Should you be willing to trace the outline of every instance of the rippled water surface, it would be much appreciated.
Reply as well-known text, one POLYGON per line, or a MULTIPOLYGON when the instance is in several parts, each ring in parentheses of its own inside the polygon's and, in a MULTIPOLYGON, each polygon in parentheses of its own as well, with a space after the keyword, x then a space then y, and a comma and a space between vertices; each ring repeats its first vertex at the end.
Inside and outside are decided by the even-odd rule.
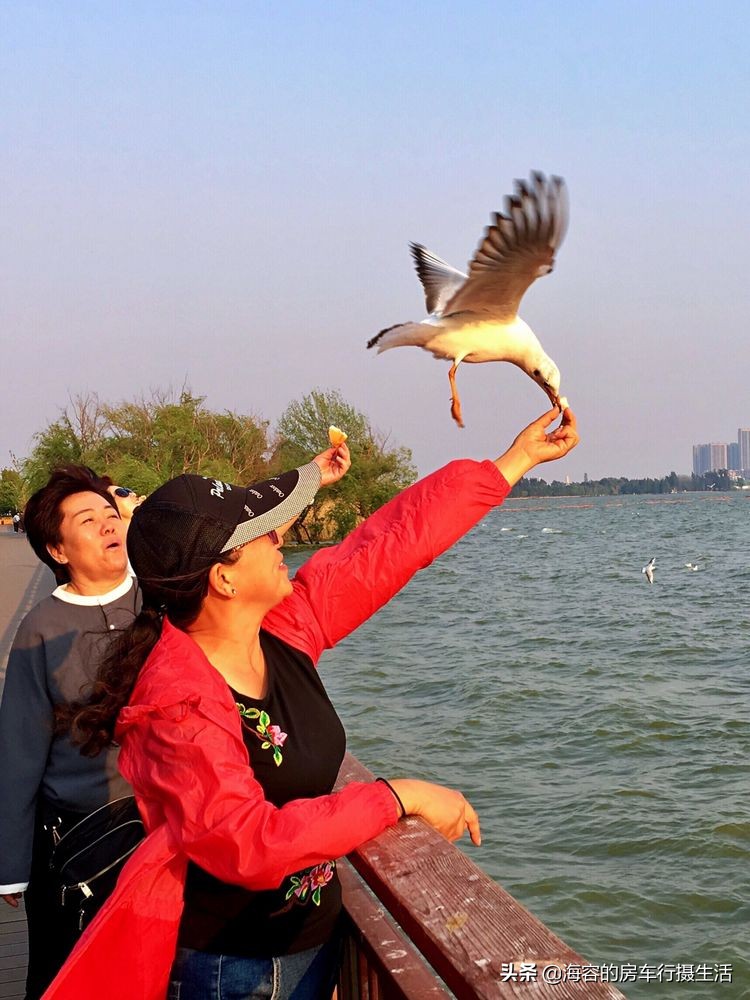
POLYGON ((732 963, 732 985, 636 983, 624 988, 629 997, 719 996, 726 1000, 750 996, 750 684, 748 670, 750 639, 750 498, 744 494, 683 496, 507 501, 452 550, 421 574, 379 614, 323 659, 323 676, 346 726, 350 750, 377 773, 414 775, 459 786, 481 813, 484 845, 467 849, 479 865, 591 962, 732 963), (657 572, 651 587, 640 570, 654 554, 657 572))

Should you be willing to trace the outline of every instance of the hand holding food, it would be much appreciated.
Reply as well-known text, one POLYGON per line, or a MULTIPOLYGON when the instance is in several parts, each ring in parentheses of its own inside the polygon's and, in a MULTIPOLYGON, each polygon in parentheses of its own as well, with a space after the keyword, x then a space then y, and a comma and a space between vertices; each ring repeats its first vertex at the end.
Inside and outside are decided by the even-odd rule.
POLYGON ((328 429, 328 435, 331 445, 335 448, 344 443, 347 439, 348 435, 338 427, 331 425, 328 429))
POLYGON ((325 487, 334 484, 346 474, 351 466, 351 458, 348 447, 344 441, 335 446, 331 447, 313 459, 321 470, 321 486, 325 487))
POLYGON ((511 487, 538 464, 561 458, 576 446, 579 440, 575 416, 568 406, 563 410, 561 423, 557 428, 548 433, 547 429, 560 414, 560 408, 557 404, 553 409, 544 414, 519 433, 508 450, 494 462, 511 487))

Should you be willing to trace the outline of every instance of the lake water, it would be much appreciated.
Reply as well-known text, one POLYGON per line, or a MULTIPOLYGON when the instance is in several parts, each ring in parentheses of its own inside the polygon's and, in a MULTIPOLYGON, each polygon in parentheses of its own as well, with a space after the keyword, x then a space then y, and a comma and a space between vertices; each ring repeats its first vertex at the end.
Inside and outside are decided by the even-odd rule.
MULTIPOLYGON (((511 500, 491 514, 452 550, 421 574, 379 614, 323 659, 323 677, 348 730, 349 749, 376 773, 421 777, 460 787, 476 807, 482 820, 483 846, 464 848, 481 867, 592 963, 727 963, 733 965, 733 983, 643 983, 622 987, 629 997, 702 996, 733 1000, 750 995, 750 682, 748 668, 750 641, 750 496, 736 493, 582 499, 511 500), (656 555, 655 583, 650 587, 640 569, 656 555)), ((293 568, 304 558, 297 553, 287 559, 293 568)))

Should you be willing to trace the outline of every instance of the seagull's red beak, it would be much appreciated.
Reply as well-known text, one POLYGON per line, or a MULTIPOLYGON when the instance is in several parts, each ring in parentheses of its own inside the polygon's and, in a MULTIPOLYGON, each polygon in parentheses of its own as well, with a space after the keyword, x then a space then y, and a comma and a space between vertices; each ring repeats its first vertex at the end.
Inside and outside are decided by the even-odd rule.
POLYGON ((545 383, 543 386, 545 392, 548 396, 553 406, 555 406, 561 409, 560 404, 560 399, 559 394, 555 393, 553 389, 545 383))

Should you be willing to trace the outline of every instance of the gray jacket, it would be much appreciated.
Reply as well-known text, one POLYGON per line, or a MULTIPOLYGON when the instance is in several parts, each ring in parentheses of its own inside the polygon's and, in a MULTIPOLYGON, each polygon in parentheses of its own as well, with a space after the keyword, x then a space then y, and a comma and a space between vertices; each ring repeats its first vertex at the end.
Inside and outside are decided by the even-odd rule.
POLYGON ((84 687, 92 680, 111 641, 112 632, 129 626, 140 607, 140 598, 134 579, 130 577, 123 584, 106 594, 93 598, 69 594, 62 586, 32 609, 21 622, 10 652, 0 711, 0 894, 24 889, 29 880, 35 815, 40 796, 50 807, 86 813, 131 791, 117 769, 117 749, 111 748, 94 758, 85 758, 66 736, 54 737, 53 716, 55 704, 79 699, 84 687))

